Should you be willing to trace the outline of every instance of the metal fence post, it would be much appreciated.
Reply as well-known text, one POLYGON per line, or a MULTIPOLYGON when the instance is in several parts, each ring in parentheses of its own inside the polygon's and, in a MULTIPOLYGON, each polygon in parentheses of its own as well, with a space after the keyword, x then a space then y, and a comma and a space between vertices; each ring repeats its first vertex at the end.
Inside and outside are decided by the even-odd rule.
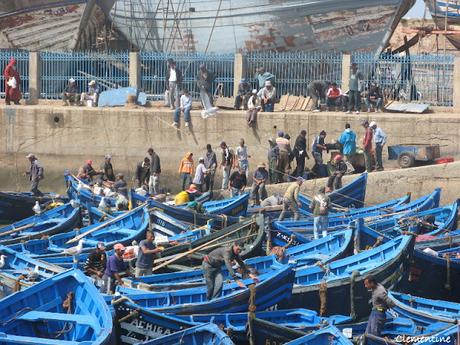
POLYGON ((29 55, 29 99, 26 104, 37 104, 40 97, 41 77, 41 73, 40 54, 37 52, 30 52, 29 55))
POLYGON ((141 86, 141 76, 140 61, 140 57, 138 52, 130 52, 129 55, 129 84, 131 87, 140 88, 141 86))
POLYGON ((244 78, 246 72, 245 70, 244 61, 245 63, 243 54, 239 53, 236 53, 234 59, 234 81, 233 96, 236 96, 238 93, 238 85, 241 79, 244 78))
POLYGON ((460 112, 460 57, 456 57, 454 58, 453 77, 453 103, 454 109, 456 112, 460 112))
POLYGON ((349 86, 350 71, 351 59, 351 55, 349 54, 343 54, 342 61, 342 78, 341 89, 345 92, 348 90, 349 86))

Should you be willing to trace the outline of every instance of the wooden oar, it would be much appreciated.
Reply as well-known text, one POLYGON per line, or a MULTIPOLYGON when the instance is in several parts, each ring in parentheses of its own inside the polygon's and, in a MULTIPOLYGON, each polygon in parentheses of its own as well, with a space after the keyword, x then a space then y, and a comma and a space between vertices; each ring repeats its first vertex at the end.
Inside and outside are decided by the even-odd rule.
POLYGON ((244 227, 240 227, 232 231, 222 235, 210 241, 190 250, 184 253, 180 254, 179 254, 173 258, 153 268, 153 272, 170 264, 197 251, 202 250, 208 247, 212 244, 223 238, 236 232, 241 230, 244 227))
MULTIPOLYGON (((107 226, 113 223, 126 216, 126 213, 123 214, 111 219, 108 221, 100 225, 81 234, 66 242, 66 244, 70 244, 76 242, 90 234, 107 226)), ((131 211, 130 212, 134 213, 134 211, 144 207, 147 203, 142 204, 131 211)))
MULTIPOLYGON (((0 232, 0 237, 5 236, 18 232, 28 229, 36 225, 35 223, 31 223, 31 224, 26 225, 4 232, 0 232)), ((1 231, 1 228, 0 230, 1 231)))

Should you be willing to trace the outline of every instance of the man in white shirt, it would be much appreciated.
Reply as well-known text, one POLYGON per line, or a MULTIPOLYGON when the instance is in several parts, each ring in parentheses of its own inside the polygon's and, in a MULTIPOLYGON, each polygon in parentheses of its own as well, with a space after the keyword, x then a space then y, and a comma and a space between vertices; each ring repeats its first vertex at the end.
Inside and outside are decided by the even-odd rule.
POLYGON ((203 157, 199 157, 199 163, 196 169, 194 178, 192 183, 196 185, 198 190, 203 193, 203 186, 205 178, 205 174, 206 175, 208 171, 205 166, 204 161, 205 161, 203 157))
POLYGON ((166 88, 169 92, 170 103, 171 109, 175 109, 179 107, 179 94, 182 84, 182 75, 181 71, 177 68, 174 60, 171 58, 167 60, 168 66, 166 77, 166 88))
POLYGON ((236 152, 237 157, 238 161, 238 165, 242 170, 246 176, 247 179, 248 177, 249 166, 248 158, 250 158, 250 155, 248 155, 248 149, 243 138, 241 138, 239 144, 241 144, 237 147, 236 152))

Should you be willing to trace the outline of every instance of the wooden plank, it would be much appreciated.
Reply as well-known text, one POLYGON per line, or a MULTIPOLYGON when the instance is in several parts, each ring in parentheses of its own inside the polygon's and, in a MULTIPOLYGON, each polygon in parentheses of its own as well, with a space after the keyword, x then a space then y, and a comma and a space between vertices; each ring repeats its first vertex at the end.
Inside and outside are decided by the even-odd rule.
POLYGON ((305 99, 305 101, 303 105, 301 110, 303 111, 307 111, 308 108, 311 102, 311 99, 308 95, 305 99))
POLYGON ((282 95, 279 103, 275 103, 275 111, 284 111, 286 109, 286 105, 289 98, 289 94, 285 95, 282 95))

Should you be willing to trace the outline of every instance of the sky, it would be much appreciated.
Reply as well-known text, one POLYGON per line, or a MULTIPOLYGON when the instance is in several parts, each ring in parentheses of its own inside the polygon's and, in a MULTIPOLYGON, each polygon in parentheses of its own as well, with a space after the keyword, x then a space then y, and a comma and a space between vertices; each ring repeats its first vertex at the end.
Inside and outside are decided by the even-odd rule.
MULTIPOLYGON (((404 18, 413 18, 411 19, 418 18, 423 18, 425 9, 425 4, 423 0, 417 0, 415 4, 412 9, 408 12, 404 18)), ((429 11, 427 11, 427 18, 430 18, 429 11)))

